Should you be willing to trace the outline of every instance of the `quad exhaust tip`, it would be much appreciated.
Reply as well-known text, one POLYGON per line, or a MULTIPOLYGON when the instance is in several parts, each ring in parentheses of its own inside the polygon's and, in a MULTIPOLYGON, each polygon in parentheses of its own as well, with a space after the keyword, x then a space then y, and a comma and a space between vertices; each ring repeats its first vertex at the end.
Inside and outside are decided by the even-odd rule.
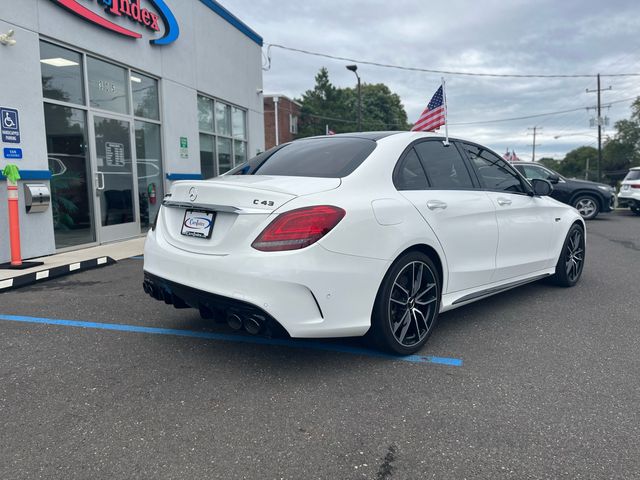
POLYGON ((227 316, 227 323, 231 329, 236 330, 236 331, 242 329, 243 325, 243 321, 241 317, 236 313, 229 313, 227 316))
POLYGON ((243 327, 249 334, 253 335, 257 335, 261 330, 263 325, 264 319, 257 315, 251 315, 243 319, 243 327))
POLYGON ((227 323, 231 329, 238 331, 243 329, 248 333, 255 336, 261 332, 266 322, 265 317, 255 314, 249 314, 234 312, 229 312, 226 318, 227 323))

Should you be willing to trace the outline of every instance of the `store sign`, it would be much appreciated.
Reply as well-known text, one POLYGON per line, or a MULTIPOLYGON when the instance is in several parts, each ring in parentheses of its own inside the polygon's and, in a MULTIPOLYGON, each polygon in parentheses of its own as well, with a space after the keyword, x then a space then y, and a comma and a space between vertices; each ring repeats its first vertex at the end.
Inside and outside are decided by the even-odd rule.
POLYGON ((106 165, 112 167, 124 167, 126 164, 125 159, 125 155, 124 144, 113 142, 105 142, 105 153, 106 165))
POLYGON ((144 0, 153 10, 146 8, 141 4, 141 0, 50 0, 55 3, 88 21, 115 33, 135 39, 140 39, 143 35, 136 30, 132 30, 112 21, 109 17, 116 18, 126 18, 135 24, 136 29, 145 29, 153 33, 164 31, 164 35, 160 38, 151 40, 150 43, 156 45, 166 45, 176 40, 179 35, 179 26, 172 12, 163 0, 144 0), (89 8, 82 3, 95 3, 104 8, 104 15, 89 8))

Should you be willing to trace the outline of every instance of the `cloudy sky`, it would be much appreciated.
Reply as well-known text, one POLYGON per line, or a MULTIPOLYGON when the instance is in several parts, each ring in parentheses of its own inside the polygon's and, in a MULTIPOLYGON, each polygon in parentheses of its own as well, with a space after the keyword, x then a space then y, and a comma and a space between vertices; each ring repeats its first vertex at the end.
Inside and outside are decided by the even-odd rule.
MULTIPOLYGON (((265 38, 265 54, 269 43, 366 61, 420 68, 472 72, 514 74, 609 74, 640 72, 640 4, 635 0, 575 0, 555 1, 487 0, 479 2, 469 0, 427 1, 351 1, 325 0, 314 2, 287 0, 227 0, 223 4, 265 38)), ((530 159, 532 138, 527 128, 541 126, 536 155, 562 158, 566 152, 580 145, 596 145, 597 131, 588 125, 595 112, 583 109, 596 104, 596 94, 584 92, 597 86, 595 78, 536 79, 532 78, 494 78, 446 75, 450 134, 470 138, 490 146, 502 153, 508 148, 514 149, 522 159, 530 159), (574 109, 582 110, 537 118, 500 122, 490 121, 574 109)), ((322 66, 327 67, 333 84, 341 87, 354 85, 355 76, 344 68, 349 62, 323 58, 272 48, 270 69, 264 72, 264 92, 297 97, 314 86, 314 76, 322 66)), ((364 82, 386 84, 400 96, 411 121, 415 121, 439 84, 440 75, 360 65, 358 72, 364 82)), ((613 133, 613 122, 629 115, 629 101, 622 101, 640 94, 640 77, 602 77, 602 87, 613 87, 602 95, 603 106, 617 101, 603 112, 612 122, 604 133, 613 133)))

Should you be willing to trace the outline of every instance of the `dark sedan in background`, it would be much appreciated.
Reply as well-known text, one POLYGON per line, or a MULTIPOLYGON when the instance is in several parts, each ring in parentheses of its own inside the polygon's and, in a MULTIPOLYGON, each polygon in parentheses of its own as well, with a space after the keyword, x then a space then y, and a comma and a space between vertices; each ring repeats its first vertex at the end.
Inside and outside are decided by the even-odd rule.
POLYGON ((524 176, 529 180, 536 179, 542 179, 550 181, 553 185, 554 189, 550 196, 561 202, 572 206, 577 209, 581 216, 586 220, 594 219, 601 212, 611 212, 615 206, 615 189, 608 185, 584 180, 568 179, 554 171, 539 164, 528 162, 513 162, 512 165, 524 176))

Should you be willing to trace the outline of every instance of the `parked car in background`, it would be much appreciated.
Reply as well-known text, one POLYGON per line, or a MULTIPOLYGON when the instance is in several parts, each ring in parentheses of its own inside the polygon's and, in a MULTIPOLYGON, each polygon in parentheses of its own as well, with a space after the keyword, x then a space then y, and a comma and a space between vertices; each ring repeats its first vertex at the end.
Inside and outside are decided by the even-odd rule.
POLYGON ((615 206, 615 189, 608 185, 584 180, 568 179, 554 171, 539 164, 528 162, 513 162, 512 165, 529 180, 536 179, 542 179, 550 181, 555 187, 550 196, 577 209, 583 219, 588 220, 596 218, 599 213, 612 211, 615 206))
POLYGON ((636 215, 640 215, 640 167, 633 167, 625 177, 622 182, 620 191, 618 195, 618 203, 620 207, 629 207, 636 215))
POLYGON ((400 354, 414 353, 424 345, 436 324, 438 314, 536 280, 551 276, 560 286, 571 287, 579 281, 585 259, 585 224, 577 211, 549 197, 552 187, 548 180, 534 179, 529 183, 497 154, 476 143, 419 132, 381 132, 346 134, 302 139, 276 147, 211 180, 174 182, 146 239, 144 254, 144 292, 170 305, 197 308, 204 318, 226 319, 229 327, 256 334, 285 330, 292 338, 367 336, 379 347, 400 354))

